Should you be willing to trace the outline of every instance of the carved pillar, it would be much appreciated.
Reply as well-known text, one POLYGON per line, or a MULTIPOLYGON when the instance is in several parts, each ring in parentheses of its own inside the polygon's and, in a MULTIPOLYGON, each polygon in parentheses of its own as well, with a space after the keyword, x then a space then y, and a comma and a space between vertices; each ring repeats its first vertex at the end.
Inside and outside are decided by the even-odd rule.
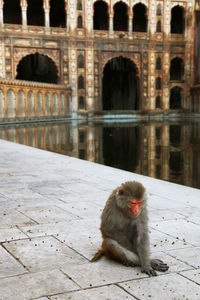
POLYGON ((113 32, 113 16, 114 18, 113 13, 113 8, 114 7, 110 6, 109 13, 109 34, 111 34, 112 36, 113 32))
POLYGON ((21 0, 20 5, 21 5, 22 19, 22 25, 23 27, 27 27, 27 1, 25 0, 21 0))
POLYGON ((129 19, 128 28, 129 35, 132 35, 133 31, 133 14, 130 13, 129 15, 129 19))
POLYGON ((76 5, 76 1, 72 0, 69 0, 68 3, 69 16, 68 20, 69 24, 69 30, 70 32, 74 32, 75 34, 74 30, 75 32, 77 25, 77 16, 76 5))
POLYGON ((93 43, 91 42, 92 43, 88 43, 86 53, 86 78, 87 84, 86 89, 87 87, 86 94, 86 99, 87 103, 86 105, 88 110, 90 111, 94 111, 95 107, 94 100, 94 62, 94 58, 93 43))
POLYGON ((147 108, 151 110, 154 110, 155 108, 155 83, 156 85, 155 76, 155 53, 154 46, 152 45, 149 46, 148 57, 149 62, 148 73, 148 95, 149 103, 147 104, 147 108))
POLYGON ((166 37, 169 38, 170 30, 171 14, 171 1, 169 0, 165 0, 163 4, 164 4, 164 32, 166 37))
POLYGON ((169 80, 170 62, 170 46, 168 45, 166 45, 165 49, 164 47, 163 64, 163 108, 164 110, 168 110, 169 108, 170 90, 169 85, 169 80))
POLYGON ((69 30, 69 13, 68 10, 69 12, 68 7, 68 2, 69 1, 65 0, 65 5, 66 19, 66 23, 67 33, 69 30))
POLYGON ((153 0, 151 0, 149 3, 149 7, 147 13, 148 11, 147 15, 148 19, 148 27, 147 32, 149 32, 151 36, 152 35, 156 32, 156 8, 157 2, 153 0))
POLYGON ((45 15, 45 27, 48 28, 50 27, 50 19, 49 15, 50 11, 50 7, 49 0, 44 0, 43 4, 45 15))
POLYGON ((3 0, 0 0, 0 27, 2 27, 4 22, 3 21, 3 3, 4 5, 3 0))

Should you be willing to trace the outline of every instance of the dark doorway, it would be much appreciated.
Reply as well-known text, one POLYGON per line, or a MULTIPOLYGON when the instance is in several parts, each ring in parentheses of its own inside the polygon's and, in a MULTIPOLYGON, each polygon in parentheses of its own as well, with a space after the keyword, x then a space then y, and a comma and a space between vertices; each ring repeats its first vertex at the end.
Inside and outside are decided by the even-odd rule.
POLYGON ((41 0, 29 0, 27 1, 28 5, 27 10, 27 15, 28 25, 39 26, 44 26, 44 14, 43 1, 41 0))
POLYGON ((169 126, 170 140, 170 145, 174 146, 175 147, 181 146, 180 145, 182 133, 181 135, 181 126, 179 125, 171 125, 169 126))
POLYGON ((107 3, 101 0, 94 2, 94 11, 93 22, 94 30, 108 30, 109 24, 108 7, 107 3))
POLYGON ((79 15, 77 19, 77 28, 83 28, 83 19, 81 15, 79 15))
POLYGON ((103 84, 103 110, 135 110, 139 109, 139 79, 137 75, 137 71, 136 67, 132 61, 126 58, 120 56, 116 58, 111 59, 106 65, 104 69, 103 84))
POLYGON ((50 26, 53 27, 66 27, 66 16, 65 5, 65 1, 63 0, 50 0, 50 26))
POLYGON ((185 23, 184 8, 180 6, 176 6, 172 8, 171 15, 171 33, 182 34, 184 33, 185 27, 185 23))
POLYGON ((172 88, 170 92, 170 109, 181 109, 182 105, 182 89, 180 87, 176 86, 177 87, 172 88))
POLYGON ((184 74, 184 63, 182 59, 177 57, 173 59, 172 59, 170 67, 170 80, 183 80, 184 74))
POLYGON ((21 13, 20 0, 4 0, 3 13, 4 23, 11 24, 22 24, 22 18, 21 13))
POLYGON ((139 160, 139 127, 135 126, 136 127, 103 127, 103 151, 104 163, 105 165, 123 169, 124 170, 130 171, 134 172, 136 170, 139 160))
POLYGON ((54 63, 49 57, 36 53, 37 54, 32 54, 25 57, 19 62, 17 69, 17 75, 16 79, 31 81, 50 83, 56 83, 58 82, 58 78, 57 69, 54 63))
POLYGON ((117 31, 128 31, 128 8, 126 4, 122 2, 117 2, 114 6, 114 30, 117 31))
POLYGON ((140 3, 139 3, 135 5, 134 4, 133 11, 133 31, 136 32, 147 32, 147 10, 145 5, 140 3))

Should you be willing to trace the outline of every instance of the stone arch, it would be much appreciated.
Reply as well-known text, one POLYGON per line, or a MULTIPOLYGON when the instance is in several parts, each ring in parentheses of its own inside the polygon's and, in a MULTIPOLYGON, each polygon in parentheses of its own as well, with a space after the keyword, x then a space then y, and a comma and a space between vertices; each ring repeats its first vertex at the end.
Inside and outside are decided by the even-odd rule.
POLYGON ((94 2, 93 9, 94 12, 93 17, 93 26, 94 30, 108 30, 109 26, 109 18, 108 9, 108 5, 105 1, 101 0, 98 0, 94 2))
POLYGON ((102 82, 102 94, 103 110, 135 110, 139 109, 139 97, 140 93, 139 88, 139 80, 138 71, 136 66, 133 61, 127 58, 122 56, 118 56, 113 58, 108 61, 104 67, 102 82))
POLYGON ((179 34, 183 34, 185 30, 185 11, 184 7, 179 5, 175 5, 171 10, 171 33, 179 34))
POLYGON ((39 90, 36 95, 36 106, 37 116, 41 116, 42 114, 43 109, 42 104, 42 97, 43 99, 42 94, 39 90))
POLYGON ((66 18, 65 1, 63 0, 50 0, 50 26, 53 27, 62 27, 62 28, 66 27, 66 18))
POLYGON ((35 54, 31 54, 26 56, 21 59, 17 67, 17 74, 16 79, 31 81, 43 82, 48 83, 58 83, 58 72, 57 67, 53 60, 47 56, 45 55, 39 54, 37 51, 35 54))
POLYGON ((170 109, 181 109, 183 106, 183 89, 180 87, 178 86, 173 87, 170 91, 170 109))
POLYGON ((53 93, 52 98, 52 115, 58 115, 58 97, 57 93, 53 93))
POLYGON ((22 24, 22 16, 21 11, 20 0, 4 0, 3 11, 3 15, 4 23, 11 24, 22 24))
POLYGON ((183 80, 184 76, 184 63, 183 59, 179 57, 176 57, 172 59, 170 65, 170 80, 183 80))
POLYGON ((28 117, 33 117, 34 115, 34 95, 32 91, 29 91, 27 95, 27 109, 28 117))
POLYGON ((41 0, 27 0, 27 19, 28 25, 39 26, 44 26, 44 21, 45 17, 44 16, 44 12, 43 1, 41 0))
POLYGON ((0 88, 0 118, 4 118, 4 95, 2 90, 0 88))
POLYGON ((147 16, 147 6, 142 3, 138 3, 133 6, 133 32, 147 32, 148 21, 147 16))
POLYGON ((10 118, 14 118, 15 116, 15 95, 13 90, 11 89, 10 88, 7 92, 6 98, 7 112, 7 117, 10 118))
POLYGON ((128 31, 128 6, 125 2, 119 1, 115 3, 114 8, 113 6, 114 12, 113 27, 115 31, 128 31))
POLYGON ((19 92, 18 90, 17 99, 17 116, 20 117, 24 117, 25 115, 25 96, 23 91, 21 89, 19 92))

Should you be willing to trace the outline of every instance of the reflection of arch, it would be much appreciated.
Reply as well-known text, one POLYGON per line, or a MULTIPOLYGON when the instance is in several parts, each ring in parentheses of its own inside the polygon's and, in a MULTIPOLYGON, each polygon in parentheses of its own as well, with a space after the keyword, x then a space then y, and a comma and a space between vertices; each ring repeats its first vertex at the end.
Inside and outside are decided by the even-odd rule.
POLYGON ((10 118, 14 118, 15 116, 15 95, 12 89, 9 89, 7 92, 6 103, 7 101, 7 117, 10 118))
POLYGON ((0 90, 0 118, 3 118, 4 116, 4 95, 1 89, 0 90))
POLYGON ((41 0, 28 0, 27 3, 28 4, 27 9, 27 17, 28 25, 40 26, 44 26, 44 14, 43 1, 41 0))
POLYGON ((171 33, 183 34, 185 29, 185 12, 184 8, 178 5, 177 5, 173 7, 171 11, 171 33))
POLYGON ((133 10, 133 31, 136 32, 147 32, 147 22, 148 24, 147 17, 147 9, 145 5, 140 3, 134 5, 133 10))
POLYGON ((19 91, 17 95, 17 116, 20 117, 24 117, 25 113, 25 100, 24 93, 23 91, 19 91))
POLYGON ((17 67, 17 75, 16 79, 41 82, 52 83, 57 83, 58 81, 58 73, 57 68, 55 64, 48 56, 42 55, 38 53, 34 53, 36 54, 31 54, 24 57, 19 63, 17 67))
POLYGON ((112 59, 108 61, 104 68, 104 75, 102 80, 103 86, 103 110, 137 110, 139 107, 139 80, 137 68, 135 64, 131 60, 121 56, 112 59))
POLYGON ((184 63, 182 58, 176 57, 175 58, 171 60, 170 69, 170 80, 183 80, 184 74, 184 63))
POLYGON ((65 1, 63 0, 50 0, 50 26, 53 27, 66 27, 66 18, 65 1))
POLYGON ((169 163, 170 169, 173 173, 174 174, 180 174, 183 168, 183 153, 181 152, 170 152, 170 156, 169 163))
POLYGON ((84 97, 83 96, 79 96, 78 101, 78 108, 80 109, 84 109, 85 108, 85 104, 84 97))
POLYGON ((128 31, 128 6, 123 2, 117 2, 114 6, 114 30, 117 31, 128 31))
POLYGON ((170 92, 170 109, 181 109, 183 101, 183 92, 182 88, 181 88, 177 86, 176 86, 172 88, 170 92))
POLYGON ((109 22, 108 7, 107 3, 102 0, 99 0, 94 3, 94 9, 93 24, 94 30, 108 30, 109 22))
POLYGON ((21 0, 5 0, 4 2, 3 9, 3 13, 4 23, 11 24, 22 24, 21 10, 20 1, 21 0))
POLYGON ((161 97, 158 95, 156 98, 156 108, 161 108, 161 97))

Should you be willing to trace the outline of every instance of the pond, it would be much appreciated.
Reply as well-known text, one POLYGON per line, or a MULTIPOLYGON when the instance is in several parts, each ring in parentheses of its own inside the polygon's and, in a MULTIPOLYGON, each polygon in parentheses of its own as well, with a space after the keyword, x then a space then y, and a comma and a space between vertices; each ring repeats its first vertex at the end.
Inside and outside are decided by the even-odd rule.
POLYGON ((55 152, 122 169, 132 172, 193 187, 200 188, 200 122, 138 122, 140 123, 123 121, 117 123, 109 121, 102 123, 82 123, 78 122, 53 124, 49 123, 13 125, 0 126, 0 138, 11 141, 50 151, 55 152))

